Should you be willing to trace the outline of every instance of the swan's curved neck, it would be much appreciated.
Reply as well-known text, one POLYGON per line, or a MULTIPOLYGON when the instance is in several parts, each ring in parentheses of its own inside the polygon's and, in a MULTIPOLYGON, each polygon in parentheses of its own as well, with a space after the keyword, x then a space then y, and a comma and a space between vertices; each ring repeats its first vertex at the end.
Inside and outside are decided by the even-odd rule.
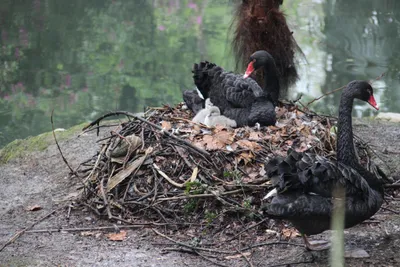
POLYGON ((264 89, 270 94, 272 102, 276 105, 277 105, 278 101, 280 88, 278 75, 277 70, 275 66, 265 65, 263 69, 264 83, 264 89))
POLYGON ((359 162, 356 153, 353 139, 352 118, 353 97, 347 95, 343 91, 342 95, 339 108, 338 129, 337 150, 337 161, 351 167, 357 171, 368 183, 372 188, 379 190, 379 192, 383 194, 383 188, 381 182, 371 173, 363 167, 359 162))
POLYGON ((337 161, 352 167, 358 167, 359 165, 356 155, 355 150, 353 139, 352 120, 352 115, 353 97, 347 96, 345 92, 343 92, 340 103, 339 109, 338 128, 337 151, 337 161))

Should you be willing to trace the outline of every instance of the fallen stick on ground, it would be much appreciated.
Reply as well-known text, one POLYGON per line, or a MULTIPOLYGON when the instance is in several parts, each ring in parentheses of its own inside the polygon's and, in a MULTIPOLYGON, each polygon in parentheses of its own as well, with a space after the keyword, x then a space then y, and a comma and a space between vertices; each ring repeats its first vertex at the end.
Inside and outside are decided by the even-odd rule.
POLYGON ((48 213, 34 222, 30 225, 22 230, 18 232, 11 238, 0 248, 0 252, 6 247, 14 242, 27 231, 32 228, 38 223, 44 220, 50 216, 57 211, 67 206, 64 205, 48 213))

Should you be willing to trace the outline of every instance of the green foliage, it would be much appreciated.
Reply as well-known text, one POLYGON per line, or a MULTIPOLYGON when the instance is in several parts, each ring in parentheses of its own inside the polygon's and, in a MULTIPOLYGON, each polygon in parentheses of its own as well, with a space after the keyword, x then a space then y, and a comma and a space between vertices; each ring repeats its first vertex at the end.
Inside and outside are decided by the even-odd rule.
POLYGON ((195 181, 194 182, 190 182, 186 183, 186 185, 184 193, 188 195, 193 194, 193 195, 198 194, 204 193, 205 189, 203 185, 199 182, 195 181))
MULTIPOLYGON (((52 132, 47 132, 37 136, 26 138, 28 139, 17 139, 7 145, 0 150, 0 165, 8 162, 11 160, 29 155, 30 152, 42 151, 46 149, 49 145, 54 144, 54 137, 52 132)), ((81 131, 81 129, 87 124, 81 124, 64 131, 59 131, 55 133, 58 141, 64 140, 81 131)))
POLYGON ((184 214, 187 215, 191 214, 192 213, 196 210, 198 200, 196 199, 189 199, 187 203, 184 206, 184 214))
POLYGON ((214 212, 208 211, 206 211, 205 214, 205 218, 207 222, 207 224, 210 224, 217 218, 218 214, 214 212))
POLYGON ((206 58, 222 65, 225 52, 226 37, 230 8, 226 3, 210 3, 205 6, 201 0, 181 0, 178 7, 167 2, 154 5, 152 1, 109 1, 103 0, 73 1, 51 1, 44 4, 44 0, 39 0, 32 11, 32 2, 5 1, 3 9, 10 11, 2 14, 2 43, 0 71, 0 130, 1 134, 0 147, 16 138, 21 138, 50 130, 49 115, 53 107, 58 114, 55 120, 58 127, 67 127, 82 121, 91 120, 108 110, 123 109, 134 112, 141 111, 145 105, 153 106, 182 101, 181 90, 193 88, 191 70, 193 63, 206 58), (200 42, 207 48, 204 52, 200 52, 200 42))
POLYGON ((245 199, 243 202, 243 208, 250 209, 251 207, 251 200, 249 199, 245 199))
POLYGON ((228 171, 224 171, 223 176, 225 178, 231 178, 237 182, 238 183, 240 183, 242 177, 242 173, 238 170, 226 170, 228 171))

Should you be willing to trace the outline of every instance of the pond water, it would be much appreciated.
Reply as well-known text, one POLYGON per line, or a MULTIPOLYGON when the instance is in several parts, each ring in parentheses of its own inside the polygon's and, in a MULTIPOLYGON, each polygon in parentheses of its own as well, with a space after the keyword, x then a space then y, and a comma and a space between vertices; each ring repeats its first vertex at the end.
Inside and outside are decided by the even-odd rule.
MULTIPOLYGON (((156 106, 166 103, 172 104, 182 101, 181 91, 193 88, 191 69, 193 63, 206 59, 233 71, 234 65, 230 47, 230 26, 232 10, 232 0, 137 0, 133 1, 113 0, 71 0, 67 1, 27 0, 3 0, 0 9, 0 74, 0 148, 10 141, 51 130, 50 115, 53 108, 56 128, 66 128, 78 123, 89 121, 106 112, 113 110, 142 111, 145 106, 156 106)), ((400 112, 400 93, 399 89, 400 75, 400 0, 285 0, 283 7, 296 39, 304 54, 299 57, 301 80, 291 90, 291 96, 295 97, 299 92, 303 93, 302 101, 306 103, 314 98, 357 79, 373 80, 384 73, 380 80, 373 83, 377 100, 383 111, 400 112)), ((313 103, 312 108, 320 112, 335 114, 341 93, 335 93, 313 103)), ((363 104, 356 107, 354 116, 369 116, 377 113, 363 104)))

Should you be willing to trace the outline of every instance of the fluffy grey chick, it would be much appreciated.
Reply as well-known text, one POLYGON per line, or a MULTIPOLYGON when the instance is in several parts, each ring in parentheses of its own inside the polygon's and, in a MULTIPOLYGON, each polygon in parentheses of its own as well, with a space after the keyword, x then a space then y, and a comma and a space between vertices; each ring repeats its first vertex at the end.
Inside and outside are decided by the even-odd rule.
POLYGON ((209 127, 214 127, 212 126, 220 125, 226 127, 230 127, 234 128, 238 126, 237 125, 236 121, 228 118, 220 114, 220 111, 218 107, 214 106, 207 109, 208 113, 205 118, 204 123, 206 125, 209 127))
POLYGON ((205 102, 205 108, 199 111, 196 115, 192 120, 193 122, 200 123, 205 123, 205 118, 209 113, 209 109, 214 106, 211 102, 209 98, 207 98, 205 102))

